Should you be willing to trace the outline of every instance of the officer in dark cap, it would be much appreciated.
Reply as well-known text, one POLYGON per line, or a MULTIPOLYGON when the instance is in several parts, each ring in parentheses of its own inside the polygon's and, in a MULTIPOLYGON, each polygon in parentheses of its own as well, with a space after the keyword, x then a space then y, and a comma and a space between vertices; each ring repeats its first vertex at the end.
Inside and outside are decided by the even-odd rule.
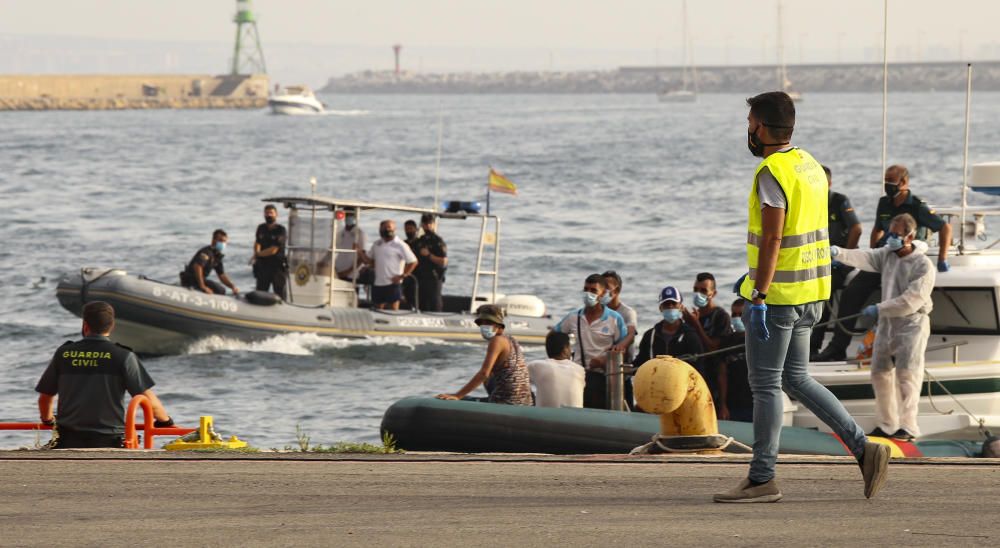
POLYGON ((414 273, 418 287, 418 302, 420 311, 442 311, 443 307, 442 296, 442 287, 448 262, 446 244, 436 232, 436 217, 430 213, 424 213, 421 218, 421 223, 424 233, 417 241, 413 247, 419 263, 414 273))
POLYGON ((222 284, 229 287, 235 295, 240 292, 225 273, 223 264, 224 252, 229 238, 223 229, 218 229, 213 232, 211 244, 198 250, 192 258, 184 271, 179 274, 182 287, 197 289, 205 293, 224 295, 226 291, 222 284), (214 269, 223 284, 207 279, 207 275, 214 269))
POLYGON ((277 221, 278 212, 274 205, 268 204, 264 209, 265 222, 259 225, 256 230, 254 249, 253 273, 256 280, 256 290, 266 291, 273 286, 274 293, 286 300, 287 265, 285 255, 287 232, 284 226, 280 225, 277 221))
POLYGON ((163 405, 151 389, 155 384, 130 348, 111 342, 109 336, 115 325, 114 309, 107 302, 93 301, 83 307, 82 340, 64 343, 55 353, 35 389, 39 393, 38 406, 42 423, 54 425, 58 416, 52 447, 60 449, 73 448, 119 448, 123 445, 125 414, 123 398, 126 391, 133 396, 141 394, 147 397, 152 405, 156 427, 168 427, 174 424, 163 405), (53 405, 58 397, 58 412, 53 414, 53 405))

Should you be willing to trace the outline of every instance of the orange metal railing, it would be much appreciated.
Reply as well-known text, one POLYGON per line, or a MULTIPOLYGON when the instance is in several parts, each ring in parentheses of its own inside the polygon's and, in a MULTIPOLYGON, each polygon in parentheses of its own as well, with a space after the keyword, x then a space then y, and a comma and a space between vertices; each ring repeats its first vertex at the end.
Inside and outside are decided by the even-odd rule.
MULTIPOLYGON (((148 398, 140 394, 132 398, 126 411, 125 438, 124 445, 126 449, 139 449, 138 431, 144 431, 143 449, 152 449, 155 435, 182 436, 197 430, 195 428, 177 427, 155 427, 152 406, 148 398), (141 406, 143 413, 143 423, 137 425, 135 420, 137 411, 141 406)), ((41 423, 19 422, 0 422, 0 430, 51 430, 52 426, 41 423)))

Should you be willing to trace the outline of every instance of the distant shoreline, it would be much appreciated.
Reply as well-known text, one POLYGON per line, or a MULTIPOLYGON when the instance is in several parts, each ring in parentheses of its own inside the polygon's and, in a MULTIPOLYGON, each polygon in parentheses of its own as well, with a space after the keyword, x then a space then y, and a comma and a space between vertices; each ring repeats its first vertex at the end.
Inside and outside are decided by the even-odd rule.
MULTIPOLYGON (((600 71, 549 72, 529 71, 481 73, 426 73, 402 72, 397 76, 391 71, 364 71, 331 78, 319 91, 329 93, 416 94, 578 94, 631 93, 651 94, 682 87, 683 67, 646 67, 636 66, 600 71)), ((826 92, 880 92, 882 88, 882 64, 791 65, 786 68, 792 89, 805 93, 826 92)), ((889 68, 889 91, 963 91, 966 86, 966 63, 961 62, 891 64, 889 68)), ((773 65, 719 66, 701 67, 696 70, 696 83, 688 87, 704 93, 745 93, 749 90, 772 89, 779 87, 778 67, 773 65)), ((975 91, 1000 91, 1000 61, 974 62, 973 87, 975 91)))

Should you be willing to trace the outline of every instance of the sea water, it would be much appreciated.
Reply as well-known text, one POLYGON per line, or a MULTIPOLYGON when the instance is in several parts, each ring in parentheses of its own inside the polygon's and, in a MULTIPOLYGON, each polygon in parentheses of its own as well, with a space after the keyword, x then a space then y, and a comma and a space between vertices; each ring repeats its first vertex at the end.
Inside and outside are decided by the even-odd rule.
MULTIPOLYGON (((322 97, 334 112, 325 116, 274 116, 261 111, 0 112, 0 188, 4 202, 0 248, 0 422, 37 419, 35 384, 58 344, 79 337, 80 321, 58 305, 54 286, 61 273, 85 266, 112 266, 170 281, 217 227, 229 231, 226 270, 244 292, 254 284, 248 262, 265 197, 309 194, 309 177, 316 177, 318 193, 349 199, 434 207, 438 124, 443 134, 439 200, 484 200, 490 165, 518 184, 518 196, 492 195, 491 210, 502 216, 500 291, 540 296, 555 320, 577 307, 584 277, 612 268, 623 276, 623 300, 638 310, 641 331, 657 321, 656 297, 662 285, 675 285, 689 297, 696 273, 710 270, 719 280, 718 304, 729 307, 732 283, 744 270, 746 201, 756 160, 747 152, 745 95, 702 95, 696 104, 660 104, 653 95, 458 95, 452 96, 334 95, 322 97)), ((401 339, 338 340, 296 333, 250 344, 209 336, 176 355, 142 359, 168 409, 179 424, 196 425, 199 415, 214 415, 217 431, 238 435, 261 449, 295 444, 296 425, 316 443, 377 440, 382 412, 400 397, 457 391, 481 365, 484 345, 401 339)), ((849 195, 864 225, 866 243, 881 189, 881 95, 814 93, 799 104, 794 142, 833 169, 834 188, 849 195)), ((889 162, 908 165, 914 192, 934 205, 957 205, 961 189, 964 94, 892 94, 889 99, 889 162)), ((444 220, 438 230, 450 247, 446 293, 469 293, 478 232, 476 223, 444 220)), ((1000 94, 980 93, 973 98, 970 162, 1000 161, 1000 94)), ((371 213, 362 224, 371 243, 381 217, 396 219, 401 234, 406 215, 371 213)), ((34 433, 2 434, 0 448, 32 445, 34 433)), ((972 194, 973 204, 996 204, 1000 201, 972 194)))

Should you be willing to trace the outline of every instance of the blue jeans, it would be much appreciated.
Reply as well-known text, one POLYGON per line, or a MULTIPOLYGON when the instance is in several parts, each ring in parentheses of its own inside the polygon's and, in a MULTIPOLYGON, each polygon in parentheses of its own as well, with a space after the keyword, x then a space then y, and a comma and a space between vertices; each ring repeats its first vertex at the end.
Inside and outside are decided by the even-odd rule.
POLYGON ((754 434, 753 455, 748 478, 755 482, 766 482, 774 477, 778 453, 783 411, 783 402, 779 391, 783 390, 818 417, 838 435, 856 457, 861 457, 866 439, 864 432, 829 390, 809 376, 807 369, 810 350, 810 334, 822 311, 822 302, 801 305, 774 305, 767 308, 766 325, 771 337, 766 341, 759 340, 755 329, 750 320, 750 305, 745 305, 743 319, 746 328, 746 351, 750 384, 753 394, 753 426, 754 434))

